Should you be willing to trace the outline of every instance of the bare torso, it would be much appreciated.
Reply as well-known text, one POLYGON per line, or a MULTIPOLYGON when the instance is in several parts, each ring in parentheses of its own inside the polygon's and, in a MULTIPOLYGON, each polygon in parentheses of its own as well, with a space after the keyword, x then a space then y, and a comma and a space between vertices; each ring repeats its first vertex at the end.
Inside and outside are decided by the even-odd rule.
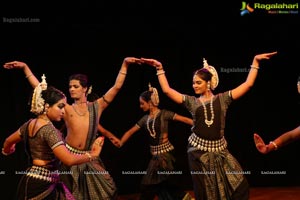
MULTIPOLYGON (((77 149, 83 150, 85 147, 87 137, 89 128, 89 114, 88 109, 86 104, 80 105, 70 105, 68 104, 65 108, 65 114, 64 119, 67 129, 67 135, 65 139, 67 144, 77 149)), ((101 116, 98 116, 98 120, 99 118, 101 116)))

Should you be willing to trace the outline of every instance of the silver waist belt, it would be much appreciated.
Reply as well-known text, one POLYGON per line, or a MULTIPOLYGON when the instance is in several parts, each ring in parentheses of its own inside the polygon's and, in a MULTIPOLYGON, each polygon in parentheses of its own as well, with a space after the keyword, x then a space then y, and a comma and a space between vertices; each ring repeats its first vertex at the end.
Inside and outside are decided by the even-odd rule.
POLYGON ((88 152, 88 151, 76 149, 67 144, 66 145, 67 148, 71 153, 76 154, 84 154, 88 152))
POLYGON ((224 135, 221 139, 217 140, 207 140, 199 137, 194 133, 192 133, 188 139, 189 144, 199 150, 211 152, 216 152, 221 151, 225 149, 226 149, 227 145, 227 141, 225 140, 224 135))
POLYGON ((156 155, 168 152, 173 150, 174 148, 174 147, 169 141, 167 142, 166 142, 162 144, 154 146, 150 146, 150 151, 152 155, 156 155))
POLYGON ((32 177, 37 179, 49 182, 55 183, 59 181, 59 175, 58 171, 51 171, 43 167, 39 166, 32 166, 27 173, 26 176, 32 177))

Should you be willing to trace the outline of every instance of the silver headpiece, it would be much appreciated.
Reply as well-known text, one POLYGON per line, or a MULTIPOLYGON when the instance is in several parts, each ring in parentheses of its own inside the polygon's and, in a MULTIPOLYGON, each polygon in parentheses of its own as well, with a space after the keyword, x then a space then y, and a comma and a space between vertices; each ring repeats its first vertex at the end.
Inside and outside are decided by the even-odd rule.
POLYGON ((152 102, 154 106, 158 106, 159 104, 159 97, 157 89, 151 86, 150 82, 148 85, 150 93, 151 92, 152 92, 151 97, 151 102, 152 102))
POLYGON ((32 95, 31 109, 30 111, 35 114, 38 115, 43 113, 44 111, 44 107, 45 101, 42 97, 42 91, 47 89, 47 84, 45 75, 43 74, 42 78, 42 82, 38 84, 38 85, 34 90, 33 97, 32 95))
POLYGON ((218 74, 216 70, 213 66, 208 65, 207 61, 204 57, 203 60, 203 68, 207 69, 212 75, 211 82, 211 88, 209 88, 213 90, 218 86, 219 80, 218 74))

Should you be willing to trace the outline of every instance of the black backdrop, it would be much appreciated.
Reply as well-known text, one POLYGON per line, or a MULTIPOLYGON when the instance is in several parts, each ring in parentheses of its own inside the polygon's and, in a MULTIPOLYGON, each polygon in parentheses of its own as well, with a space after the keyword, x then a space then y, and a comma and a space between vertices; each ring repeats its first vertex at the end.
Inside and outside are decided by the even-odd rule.
MULTIPOLYGON (((227 124, 225 134, 229 143, 229 148, 233 155, 238 159, 244 170, 252 187, 267 186, 288 186, 300 184, 297 156, 300 146, 299 140, 269 155, 258 154, 253 142, 253 133, 258 132, 268 142, 282 133, 299 125, 299 97, 297 93, 296 84, 299 73, 299 14, 272 15, 265 13, 255 12, 244 16, 240 15, 241 2, 233 3, 177 3, 136 2, 132 1, 124 3, 83 3, 76 5, 35 5, 10 3, 4 7, 1 25, 1 64, 10 61, 17 60, 26 62, 37 76, 46 74, 48 84, 54 85, 68 94, 68 76, 78 72, 88 74, 95 93, 102 94, 112 86, 123 59, 128 56, 156 58, 162 62, 171 86, 181 92, 193 95, 192 84, 192 72, 201 67, 203 56, 219 71, 220 84, 215 92, 222 92, 237 86, 245 80, 254 55, 260 53, 278 51, 277 55, 267 62, 262 62, 258 77, 252 90, 243 97, 232 104, 228 111, 227 124), (8 22, 7 19, 38 19, 40 22, 8 22), (269 171, 285 171, 285 175, 267 175, 263 173, 269 171)), ((101 117, 101 124, 119 137, 139 119, 143 114, 139 108, 138 97, 141 92, 147 89, 148 81, 160 90, 155 71, 149 66, 133 66, 129 70, 123 88, 101 117)), ((115 180, 120 194, 125 194, 138 192, 141 175, 124 175, 125 171, 145 171, 149 155, 145 133, 141 131, 135 134, 122 149, 117 149, 107 140, 101 156, 108 170, 115 180)), ((1 69, 0 73, 2 122, 0 128, 2 145, 5 138, 30 117, 28 102, 31 89, 22 71, 1 69)), ((15 192, 20 175, 15 173, 24 170, 26 165, 26 158, 21 143, 15 153, 7 157, 0 155, 0 180, 3 185, 0 190, 6 193, 9 200, 15 192)), ((171 123, 170 139, 176 147, 176 154, 179 166, 184 174, 177 179, 188 189, 192 188, 187 168, 186 147, 190 128, 182 124, 171 123)), ((169 109, 185 115, 189 114, 160 93, 161 107, 169 109)))

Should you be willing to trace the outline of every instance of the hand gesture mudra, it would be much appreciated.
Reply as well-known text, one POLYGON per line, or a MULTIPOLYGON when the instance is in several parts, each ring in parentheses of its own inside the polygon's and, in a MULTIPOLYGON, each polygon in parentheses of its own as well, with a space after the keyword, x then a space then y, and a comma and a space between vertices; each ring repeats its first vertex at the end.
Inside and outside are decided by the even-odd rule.
POLYGON ((27 64, 23 62, 17 61, 11 61, 13 62, 8 62, 3 65, 4 68, 7 69, 22 69, 27 66, 27 64))
POLYGON ((254 133, 254 139, 255 145, 258 151, 263 154, 267 154, 269 151, 268 145, 266 145, 262 138, 256 133, 254 133))
POLYGON ((141 62, 145 64, 147 64, 156 68, 157 69, 162 69, 163 68, 161 62, 158 61, 154 59, 141 58, 141 62))
POLYGON ((258 65, 260 61, 265 59, 266 60, 270 59, 271 57, 277 54, 277 51, 273 51, 275 52, 268 53, 258 54, 254 56, 256 57, 254 57, 252 65, 258 65))

